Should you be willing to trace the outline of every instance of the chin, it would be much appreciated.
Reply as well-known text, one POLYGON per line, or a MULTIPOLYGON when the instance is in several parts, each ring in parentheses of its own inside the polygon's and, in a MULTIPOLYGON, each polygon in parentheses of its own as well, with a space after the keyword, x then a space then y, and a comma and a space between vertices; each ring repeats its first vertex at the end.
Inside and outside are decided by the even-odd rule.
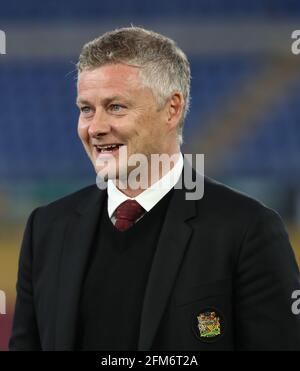
POLYGON ((127 174, 126 169, 120 172, 121 171, 117 168, 116 170, 114 167, 96 167, 95 165, 95 170, 97 174, 97 176, 99 176, 105 180, 106 182, 109 178, 111 180, 115 180, 125 178, 127 178, 127 174), (123 177, 122 175, 123 173, 123 177))

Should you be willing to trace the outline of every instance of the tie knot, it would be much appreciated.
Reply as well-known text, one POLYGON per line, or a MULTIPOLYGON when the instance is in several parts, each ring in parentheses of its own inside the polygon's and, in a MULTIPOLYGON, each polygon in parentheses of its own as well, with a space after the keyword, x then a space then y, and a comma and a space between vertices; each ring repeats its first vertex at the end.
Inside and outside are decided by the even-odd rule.
POLYGON ((116 210, 116 224, 117 228, 121 230, 125 230, 132 226, 136 220, 140 217, 141 217, 145 210, 144 209, 137 201, 133 200, 127 200, 121 204, 116 210))

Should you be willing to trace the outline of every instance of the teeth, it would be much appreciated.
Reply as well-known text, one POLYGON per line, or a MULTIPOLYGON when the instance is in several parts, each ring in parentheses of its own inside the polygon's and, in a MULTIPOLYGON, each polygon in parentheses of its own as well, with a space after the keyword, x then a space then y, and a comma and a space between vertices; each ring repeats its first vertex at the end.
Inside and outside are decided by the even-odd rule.
POLYGON ((116 144, 114 145, 100 146, 96 146, 96 148, 102 151, 108 150, 112 150, 119 147, 121 145, 116 144))

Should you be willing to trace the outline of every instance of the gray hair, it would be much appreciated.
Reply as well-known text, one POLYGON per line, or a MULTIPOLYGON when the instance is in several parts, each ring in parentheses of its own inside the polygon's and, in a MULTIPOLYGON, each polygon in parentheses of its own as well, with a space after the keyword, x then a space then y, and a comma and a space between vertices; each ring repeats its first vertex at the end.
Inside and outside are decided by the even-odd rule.
POLYGON ((184 105, 182 114, 178 126, 178 135, 179 143, 182 144, 182 134, 184 121, 190 105, 190 68, 188 60, 185 54, 176 44, 173 40, 155 32, 138 27, 127 27, 108 32, 84 45, 77 64, 78 74, 84 70, 89 70, 109 64, 114 64, 121 63, 140 67, 140 76, 143 85, 151 88, 159 107, 163 107, 167 100, 175 90, 182 93, 184 100, 184 105))

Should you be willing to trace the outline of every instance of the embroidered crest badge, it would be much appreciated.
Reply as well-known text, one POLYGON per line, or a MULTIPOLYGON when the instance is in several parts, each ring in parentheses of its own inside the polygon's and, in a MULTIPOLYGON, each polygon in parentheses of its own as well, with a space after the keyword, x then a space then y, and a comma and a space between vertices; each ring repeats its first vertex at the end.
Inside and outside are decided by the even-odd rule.
POLYGON ((210 307, 206 307, 193 314, 192 321, 192 328, 193 332, 197 338, 203 342, 212 343, 217 341, 224 335, 225 331, 225 322, 223 314, 218 310, 214 308, 210 307))
POLYGON ((211 311, 213 312, 207 312, 201 313, 197 316, 199 333, 201 338, 212 338, 221 335, 221 329, 220 316, 219 318, 215 311, 211 311))

